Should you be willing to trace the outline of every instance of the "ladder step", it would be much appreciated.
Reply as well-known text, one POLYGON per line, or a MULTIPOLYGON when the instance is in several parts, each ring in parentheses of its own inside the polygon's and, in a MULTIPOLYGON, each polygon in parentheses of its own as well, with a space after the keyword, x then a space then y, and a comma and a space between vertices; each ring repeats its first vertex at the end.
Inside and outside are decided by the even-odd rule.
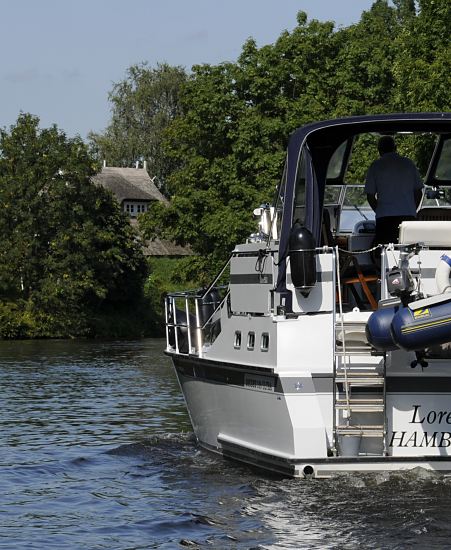
POLYGON ((340 424, 337 426, 337 430, 376 430, 383 431, 385 427, 381 424, 340 424))
POLYGON ((337 435, 345 435, 367 437, 385 437, 384 428, 382 425, 354 426, 341 426, 337 426, 337 435))
POLYGON ((369 386, 373 387, 374 386, 383 386, 385 381, 383 377, 376 378, 360 377, 348 377, 347 378, 343 377, 336 377, 336 383, 346 384, 346 383, 350 386, 357 386, 362 387, 369 386))
MULTIPOLYGON (((349 368, 345 370, 343 369, 338 369, 336 372, 337 376, 342 375, 340 376, 344 376, 345 374, 349 377, 355 376, 360 377, 373 377, 382 376, 382 373, 377 370, 371 370, 367 369, 363 370, 356 370, 352 367, 349 368)), ((361 369, 361 365, 359 368, 361 369)), ((370 368, 374 369, 374 367, 370 368)))
MULTIPOLYGON (((368 397, 370 398, 362 397, 350 397, 348 402, 352 405, 384 405, 384 399, 381 397, 368 397)), ((346 404, 348 400, 344 397, 340 397, 337 399, 337 403, 342 403, 346 404)))
POLYGON ((360 331, 364 333, 367 323, 367 321, 343 321, 343 323, 340 321, 336 321, 335 325, 337 331, 341 331, 342 329, 347 330, 351 330, 354 332, 359 332, 360 331))
POLYGON ((345 398, 339 398, 336 402, 336 409, 343 410, 350 410, 358 412, 383 412, 384 408, 384 403, 383 398, 363 399, 357 399, 353 398, 349 399, 349 403, 345 398))
POLYGON ((342 410, 350 410, 355 412, 366 413, 378 413, 384 411, 383 405, 374 405, 354 404, 350 404, 349 406, 345 404, 341 404, 336 406, 337 409, 342 410))
POLYGON ((346 352, 345 352, 341 349, 337 349, 335 353, 335 356, 341 357, 360 356, 373 356, 372 349, 373 348, 367 347, 354 347, 356 348, 346 346, 346 352))
POLYGON ((353 348, 353 347, 346 346, 346 352, 343 351, 341 347, 337 347, 335 351, 335 356, 338 357, 366 356, 377 357, 383 357, 385 352, 378 351, 373 348, 369 347, 357 347, 353 348))

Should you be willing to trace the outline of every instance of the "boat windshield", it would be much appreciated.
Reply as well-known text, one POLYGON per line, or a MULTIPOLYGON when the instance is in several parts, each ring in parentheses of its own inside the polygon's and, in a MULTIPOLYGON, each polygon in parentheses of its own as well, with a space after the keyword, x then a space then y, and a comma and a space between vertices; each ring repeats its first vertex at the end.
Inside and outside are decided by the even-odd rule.
POLYGON ((425 191, 421 205, 421 207, 451 207, 451 187, 442 187, 437 190, 430 187, 426 187, 425 191))
POLYGON ((338 232, 343 233, 352 232, 356 224, 362 220, 374 220, 375 215, 368 203, 366 197, 365 190, 363 185, 342 185, 338 186, 327 186, 325 192, 325 197, 324 206, 339 205, 341 210, 338 232))

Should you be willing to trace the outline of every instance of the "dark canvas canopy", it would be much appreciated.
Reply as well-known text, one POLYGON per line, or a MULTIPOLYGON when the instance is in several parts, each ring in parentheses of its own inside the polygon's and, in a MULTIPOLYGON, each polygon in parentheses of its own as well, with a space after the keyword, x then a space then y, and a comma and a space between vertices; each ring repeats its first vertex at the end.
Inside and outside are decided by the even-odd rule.
MULTIPOLYGON (((400 132, 427 132, 446 135, 451 133, 451 113, 401 113, 393 114, 359 116, 313 123, 300 128, 293 133, 288 144, 285 178, 281 192, 283 199, 283 217, 280 238, 279 255, 280 259, 286 254, 290 231, 293 224, 296 184, 301 156, 304 155, 303 169, 305 180, 305 217, 304 224, 312 233, 317 243, 319 241, 322 206, 328 166, 333 154, 340 145, 358 134, 367 133, 393 134, 400 132)), ((277 292, 284 292, 286 264, 281 261, 277 286, 277 292)), ((425 183, 434 183, 433 180, 425 183)))

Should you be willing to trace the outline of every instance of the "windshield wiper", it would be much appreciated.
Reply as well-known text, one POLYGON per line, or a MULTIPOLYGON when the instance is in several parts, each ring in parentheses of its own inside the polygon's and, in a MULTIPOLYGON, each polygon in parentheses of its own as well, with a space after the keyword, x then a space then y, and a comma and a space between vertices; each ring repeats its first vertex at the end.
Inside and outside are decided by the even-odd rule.
POLYGON ((368 221, 369 218, 362 212, 358 206, 354 204, 355 205, 352 205, 363 218, 368 221))

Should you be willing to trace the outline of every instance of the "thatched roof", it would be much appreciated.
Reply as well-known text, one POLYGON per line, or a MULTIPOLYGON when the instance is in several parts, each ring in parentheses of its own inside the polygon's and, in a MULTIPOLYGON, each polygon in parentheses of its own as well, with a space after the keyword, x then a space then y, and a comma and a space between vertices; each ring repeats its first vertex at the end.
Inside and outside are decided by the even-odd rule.
POLYGON ((147 256, 185 256, 192 255, 191 247, 184 247, 176 244, 172 242, 156 238, 150 241, 145 241, 143 248, 144 254, 147 256))
MULTIPOLYGON (((103 167, 101 172, 94 176, 93 180, 96 184, 101 185, 112 192, 119 203, 121 204, 125 201, 158 201, 167 203, 168 201, 161 193, 155 185, 149 176, 146 169, 140 168, 131 168, 103 167)), ((143 251, 146 256, 184 256, 193 254, 190 247, 184 247, 177 245, 173 242, 157 238, 150 241, 143 241, 143 251)), ((138 222, 136 218, 130 217, 130 223, 138 229, 138 222)))
POLYGON ((140 168, 131 168, 103 167, 101 171, 93 177, 93 181, 111 191, 121 204, 124 200, 149 201, 156 201, 167 202, 167 200, 161 193, 148 175, 147 170, 140 168))

